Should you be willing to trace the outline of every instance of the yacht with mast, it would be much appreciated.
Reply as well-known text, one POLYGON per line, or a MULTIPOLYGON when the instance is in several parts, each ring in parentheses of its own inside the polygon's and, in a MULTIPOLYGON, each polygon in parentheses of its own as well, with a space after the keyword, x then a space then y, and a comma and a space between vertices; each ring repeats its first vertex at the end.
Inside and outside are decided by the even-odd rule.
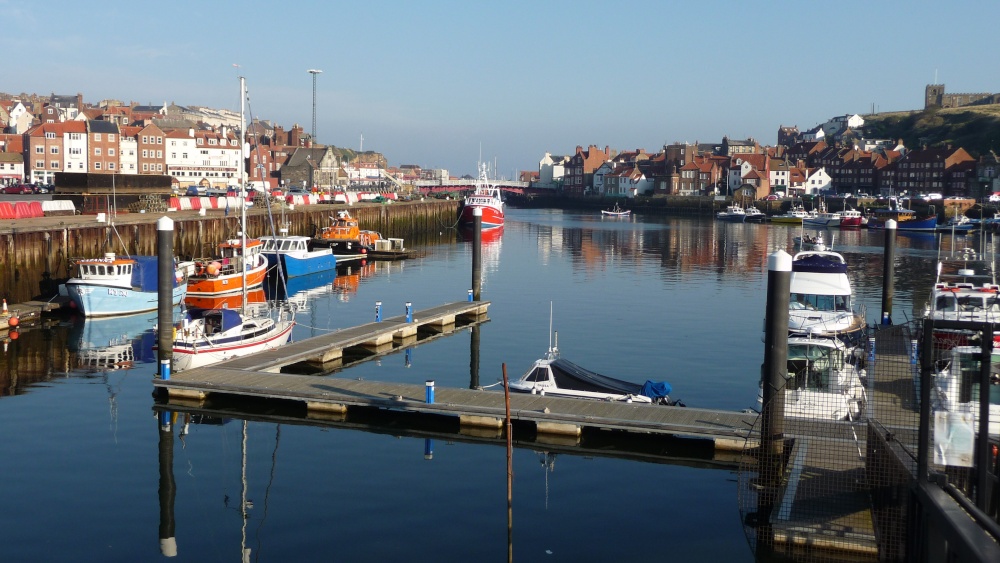
MULTIPOLYGON (((186 310, 176 332, 173 345, 173 355, 174 369, 178 371, 212 364, 229 359, 279 347, 289 342, 294 324, 294 311, 288 307, 283 307, 267 302, 250 304, 247 298, 247 291, 254 268, 242 267, 239 271, 239 285, 242 294, 241 307, 237 310, 224 307, 207 309, 193 307, 186 310)), ((256 248, 254 256, 263 261, 265 274, 267 261, 260 252, 260 240, 252 247, 248 247, 246 231, 246 206, 242 206, 241 211, 241 230, 238 244, 241 249, 256 248)), ((246 98, 245 78, 240 76, 241 109, 240 145, 245 131, 244 107, 246 98)), ((241 197, 245 202, 246 184, 242 153, 238 165, 238 177, 241 197)))

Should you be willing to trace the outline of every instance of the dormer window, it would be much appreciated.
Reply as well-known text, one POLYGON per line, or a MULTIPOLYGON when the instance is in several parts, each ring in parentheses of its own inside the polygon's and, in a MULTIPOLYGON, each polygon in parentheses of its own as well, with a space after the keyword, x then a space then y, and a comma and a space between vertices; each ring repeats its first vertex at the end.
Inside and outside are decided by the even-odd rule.
POLYGON ((203 142, 204 139, 202 138, 198 138, 197 141, 197 145, 201 145, 205 144, 203 142))
POLYGON ((57 137, 56 136, 54 132, 46 132, 45 134, 45 138, 48 139, 54 139, 57 137))

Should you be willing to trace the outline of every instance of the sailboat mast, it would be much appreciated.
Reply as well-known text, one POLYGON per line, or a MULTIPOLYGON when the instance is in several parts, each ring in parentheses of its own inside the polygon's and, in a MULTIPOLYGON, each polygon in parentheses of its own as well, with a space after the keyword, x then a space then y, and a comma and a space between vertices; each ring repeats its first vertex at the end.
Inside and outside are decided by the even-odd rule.
POLYGON ((241 311, 245 312, 247 300, 247 277, 248 255, 246 229, 246 198, 244 176, 244 159, 245 103, 246 98, 245 77, 240 76, 240 128, 237 138, 239 152, 237 166, 239 189, 241 201, 241 222, 240 229, 241 233, 242 271, 242 292, 241 311))

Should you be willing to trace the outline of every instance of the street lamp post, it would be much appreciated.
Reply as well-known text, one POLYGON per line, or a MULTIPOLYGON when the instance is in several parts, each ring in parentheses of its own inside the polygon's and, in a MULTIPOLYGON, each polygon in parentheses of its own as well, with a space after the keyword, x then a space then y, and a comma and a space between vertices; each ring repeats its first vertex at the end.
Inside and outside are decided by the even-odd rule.
POLYGON ((316 144, 316 79, 318 74, 322 73, 322 70, 310 69, 306 72, 312 74, 312 84, 313 88, 312 93, 312 143, 316 144))

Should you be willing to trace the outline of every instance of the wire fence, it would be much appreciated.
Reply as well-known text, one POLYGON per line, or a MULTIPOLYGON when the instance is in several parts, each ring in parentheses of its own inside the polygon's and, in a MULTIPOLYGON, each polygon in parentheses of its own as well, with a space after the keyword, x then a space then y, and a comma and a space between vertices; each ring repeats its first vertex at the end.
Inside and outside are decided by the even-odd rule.
POLYGON ((988 530, 998 522, 997 507, 1000 501, 997 452, 997 427, 1000 423, 1000 352, 991 354, 993 328, 985 329, 988 361, 984 368, 982 340, 974 328, 935 327, 930 335, 919 322, 874 329, 862 346, 854 348, 790 338, 785 384, 762 409, 752 435, 761 439, 749 440, 742 457, 738 477, 739 508, 748 540, 757 557, 813 561, 908 561, 919 551, 920 518, 914 517, 913 488, 922 470, 967 505, 977 528, 988 530), (929 375, 930 408, 924 412, 926 431, 921 448, 921 370, 924 361, 929 375), (780 424, 768 418, 773 412, 785 414, 780 424), (985 423, 978 414, 981 404, 986 411, 985 423), (988 388, 981 384, 988 377, 988 388))

